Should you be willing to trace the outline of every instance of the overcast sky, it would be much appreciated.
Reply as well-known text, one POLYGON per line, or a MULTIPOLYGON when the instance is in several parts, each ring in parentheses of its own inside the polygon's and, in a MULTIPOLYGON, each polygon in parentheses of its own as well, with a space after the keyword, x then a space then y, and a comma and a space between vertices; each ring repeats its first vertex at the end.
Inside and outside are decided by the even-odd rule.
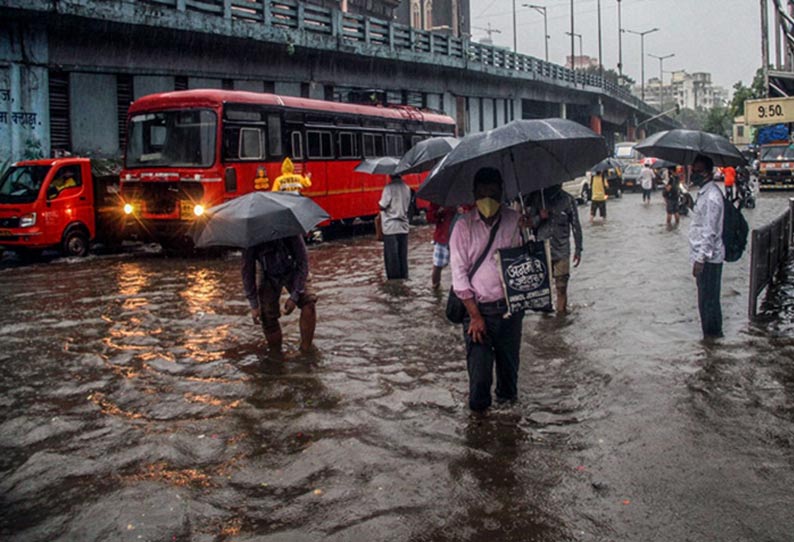
MULTIPOLYGON (((642 32, 658 26, 659 31, 645 36, 645 80, 659 75, 660 60, 649 57, 648 53, 663 56, 674 53, 675 57, 664 60, 664 71, 683 69, 690 73, 700 71, 711 72, 715 84, 730 89, 739 80, 749 84, 757 68, 761 66, 760 8, 758 0, 622 0, 622 28, 642 32)), ((552 62, 564 64, 566 55, 570 55, 570 36, 564 35, 570 28, 570 0, 515 0, 517 13, 517 39, 519 52, 544 59, 543 18, 540 13, 521 6, 526 3, 547 6, 549 33, 549 57, 552 62)), ((493 43, 513 49, 512 20, 512 0, 471 0, 471 18, 473 26, 498 28, 502 33, 492 35, 493 43)), ((598 57, 597 0, 574 0, 575 32, 582 34, 583 54, 598 57)), ((601 0, 603 47, 604 66, 617 70, 618 44, 617 0, 601 0)), ((640 56, 640 36, 623 33, 623 71, 639 83, 641 70, 640 56)), ((485 31, 473 27, 473 40, 487 36, 485 31)), ((574 45, 579 55, 579 38, 574 45)), ((669 81, 670 73, 664 73, 665 81, 669 81)))

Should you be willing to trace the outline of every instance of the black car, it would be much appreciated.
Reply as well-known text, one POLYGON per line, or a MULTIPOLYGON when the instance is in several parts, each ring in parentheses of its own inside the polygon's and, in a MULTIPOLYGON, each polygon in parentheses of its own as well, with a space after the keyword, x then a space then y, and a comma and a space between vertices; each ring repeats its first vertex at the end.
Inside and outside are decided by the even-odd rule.
POLYGON ((640 189, 639 176, 643 166, 640 164, 634 163, 627 166, 622 172, 623 186, 624 191, 631 189, 634 193, 640 189))

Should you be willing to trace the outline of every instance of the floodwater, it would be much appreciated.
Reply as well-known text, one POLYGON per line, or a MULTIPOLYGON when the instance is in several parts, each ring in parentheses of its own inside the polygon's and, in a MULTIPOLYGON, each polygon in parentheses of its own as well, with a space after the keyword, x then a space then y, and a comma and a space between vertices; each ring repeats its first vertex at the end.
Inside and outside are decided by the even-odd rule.
MULTIPOLYGON (((467 380, 461 331, 443 320, 444 295, 430 290, 431 228, 414 227, 410 243, 411 280, 385 284, 379 244, 369 235, 341 238, 311 247, 313 285, 320 295, 315 355, 297 355, 297 316, 284 319, 288 356, 284 361, 267 356, 261 331, 250 322, 239 275, 239 254, 219 258, 168 258, 144 251, 18 266, 5 262, 0 275, 0 538, 11 541, 539 541, 790 541, 794 535, 794 292, 790 286, 772 292, 763 324, 751 327, 747 320, 748 259, 725 265, 723 291, 726 339, 712 345, 701 343, 693 281, 687 260, 686 217, 677 231, 666 231, 660 193, 647 208, 632 193, 609 203, 609 222, 590 226, 583 206, 585 252, 571 279, 569 316, 530 315, 525 318, 518 405, 473 418, 466 409, 467 380)), ((747 212, 752 224, 762 224, 786 210, 788 194, 763 194, 756 210, 747 212)))

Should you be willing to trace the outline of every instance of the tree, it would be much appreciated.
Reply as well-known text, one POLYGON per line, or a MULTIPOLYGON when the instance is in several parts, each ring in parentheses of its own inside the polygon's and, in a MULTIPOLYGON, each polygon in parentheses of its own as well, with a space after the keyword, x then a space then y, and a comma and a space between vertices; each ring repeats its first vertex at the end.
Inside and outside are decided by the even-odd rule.
MULTIPOLYGON (((603 75, 604 79, 618 85, 629 87, 635 83, 635 80, 624 74, 622 83, 621 83, 619 74, 613 69, 604 69, 603 75)), ((594 75, 600 75, 600 71, 598 66, 589 66, 583 70, 586 74, 594 75)))
POLYGON ((732 118, 739 116, 744 115, 745 111, 745 102, 749 99, 757 99, 765 97, 767 93, 765 87, 763 69, 759 68, 754 77, 750 87, 746 87, 741 80, 733 85, 734 93, 730 105, 730 113, 732 118))
POLYGON ((707 132, 729 137, 732 129, 733 117, 729 108, 721 106, 716 106, 707 111, 705 117, 702 129, 707 132))

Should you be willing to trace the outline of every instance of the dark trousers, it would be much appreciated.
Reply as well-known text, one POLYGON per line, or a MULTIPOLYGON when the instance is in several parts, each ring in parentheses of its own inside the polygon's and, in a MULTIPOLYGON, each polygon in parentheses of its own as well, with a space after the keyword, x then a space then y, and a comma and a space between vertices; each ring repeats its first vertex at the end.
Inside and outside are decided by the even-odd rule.
POLYGON ((496 396, 498 401, 512 401, 518 399, 517 383, 523 314, 514 315, 506 319, 500 314, 483 314, 487 330, 487 334, 483 343, 475 343, 467 333, 470 321, 467 315, 464 319, 463 326, 467 356, 467 366, 469 378, 469 407, 475 411, 483 411, 491 405, 491 388, 493 383, 494 363, 496 371, 496 396))
POLYGON ((703 271, 697 276, 698 299, 698 305, 703 335, 705 337, 722 337, 722 315, 720 302, 721 280, 722 270, 723 264, 705 263, 703 271))
POLYGON ((408 279, 408 233, 402 234, 383 235, 384 258, 387 279, 408 279))

